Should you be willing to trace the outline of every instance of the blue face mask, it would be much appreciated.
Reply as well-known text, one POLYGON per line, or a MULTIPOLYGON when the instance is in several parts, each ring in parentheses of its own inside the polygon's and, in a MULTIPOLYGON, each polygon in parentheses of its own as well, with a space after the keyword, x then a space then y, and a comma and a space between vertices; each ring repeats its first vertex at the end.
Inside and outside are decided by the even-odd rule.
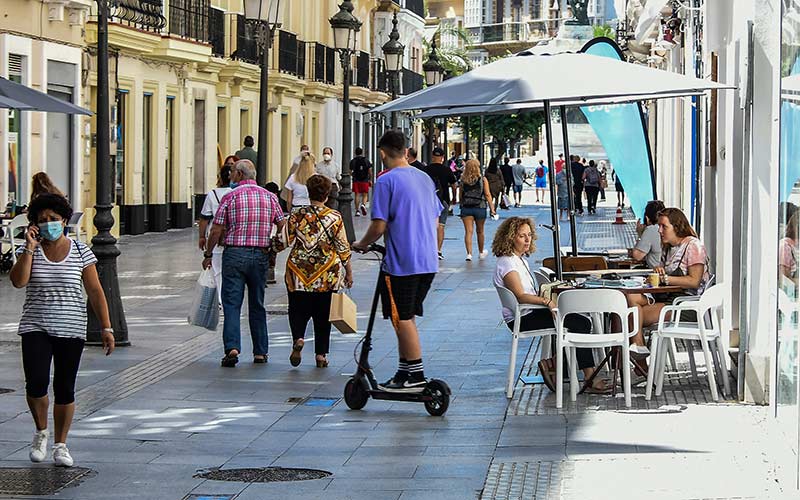
POLYGON ((229 185, 229 187, 233 189, 237 187, 238 187, 239 183, 237 182, 230 182, 229 185))
POLYGON ((39 230, 39 234, 45 239, 51 241, 55 241, 62 237, 64 233, 64 227, 61 221, 51 221, 50 222, 42 223, 38 224, 39 230))

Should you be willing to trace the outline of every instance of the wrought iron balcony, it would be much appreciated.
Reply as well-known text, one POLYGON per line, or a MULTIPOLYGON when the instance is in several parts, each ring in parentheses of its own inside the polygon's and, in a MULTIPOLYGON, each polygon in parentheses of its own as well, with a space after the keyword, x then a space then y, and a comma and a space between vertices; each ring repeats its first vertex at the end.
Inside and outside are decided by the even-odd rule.
POLYGON ((231 59, 239 60, 255 64, 259 64, 259 51, 255 36, 254 26, 246 21, 245 16, 241 15, 237 15, 236 32, 236 48, 231 54, 231 59))
POLYGON ((404 67, 401 72, 401 76, 400 81, 401 85, 398 94, 403 95, 407 95, 422 89, 424 80, 423 75, 414 72, 404 67))
POLYGON ((166 25, 166 19, 163 14, 164 9, 162 0, 109 0, 109 9, 110 21, 145 31, 160 32, 166 25))
POLYGON ((550 31, 548 21, 544 20, 538 20, 534 21, 500 23, 496 24, 486 24, 481 26, 466 28, 471 40, 472 45, 479 45, 483 44, 504 42, 508 43, 533 42, 546 37, 550 37, 550 31))
POLYGON ((308 64, 310 72, 308 75, 309 80, 331 84, 335 84, 335 69, 338 56, 335 50, 322 44, 315 42, 307 42, 306 45, 310 46, 308 53, 312 59, 308 64))
POLYGON ((170 0, 169 5, 169 33, 184 38, 205 42, 210 42, 209 31, 209 0, 170 0))
POLYGON ((209 7, 209 37, 212 48, 212 55, 219 57, 224 57, 225 55, 225 12, 213 7, 209 7))
POLYGON ((370 55, 366 52, 360 51, 356 58, 356 62, 354 66, 355 72, 353 80, 353 84, 359 87, 369 88, 370 80, 370 55))
POLYGON ((278 46, 279 50, 278 59, 279 59, 278 68, 280 72, 291 74, 304 79, 306 76, 305 64, 306 56, 306 43, 298 40, 296 35, 292 33, 282 30, 278 30, 278 46))

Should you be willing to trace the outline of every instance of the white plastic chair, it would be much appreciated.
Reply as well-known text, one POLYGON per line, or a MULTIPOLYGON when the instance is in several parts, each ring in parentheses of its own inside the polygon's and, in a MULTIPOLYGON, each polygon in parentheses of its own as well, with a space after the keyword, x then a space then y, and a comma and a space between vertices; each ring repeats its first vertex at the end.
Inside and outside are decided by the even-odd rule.
MULTIPOLYGON (((646 400, 651 400, 654 380, 656 384, 656 395, 661 396, 665 372, 666 340, 680 339, 699 342, 704 353, 708 383, 714 401, 719 401, 715 371, 722 377, 725 394, 730 394, 730 385, 728 380, 721 326, 721 311, 724 301, 725 290, 723 285, 719 284, 706 289, 702 296, 696 299, 682 300, 663 308, 659 317, 658 327, 653 333, 651 350, 654 354, 654 360, 648 374, 646 393, 646 400), (681 312, 694 311, 697 317, 697 322, 681 321, 681 312), (715 360, 709 347, 709 342, 714 342, 716 358, 715 360), (671 313, 671 320, 666 319, 667 313, 671 313)), ((690 350, 690 362, 694 359, 690 350)))
POLYGON ((550 275, 545 272, 541 270, 535 270, 534 269, 533 274, 536 280, 539 285, 546 283, 551 283, 550 275))
POLYGON ((519 339, 538 337, 544 337, 542 340, 542 352, 544 353, 549 342, 544 341, 549 340, 549 336, 556 334, 556 329, 552 328, 536 330, 521 331, 521 317, 530 312, 537 309, 550 309, 546 306, 542 305, 524 304, 520 304, 513 292, 504 287, 495 285, 502 306, 514 312, 514 327, 512 333, 512 342, 508 372, 506 394, 507 398, 512 398, 515 379, 516 367, 516 361, 519 339))
POLYGON ((556 311, 557 351, 556 407, 560 410, 563 406, 563 356, 564 348, 568 348, 570 371, 570 391, 571 401, 576 401, 578 388, 576 348, 591 348, 620 347, 621 353, 623 386, 626 407, 631 407, 631 391, 629 345, 629 338, 635 335, 635 330, 629 330, 629 319, 632 315, 632 324, 638 325, 638 307, 628 307, 624 294, 617 290, 593 289, 591 290, 570 290, 560 293, 558 297, 558 307, 556 311), (591 317, 600 317, 604 314, 614 314, 619 315, 622 331, 612 333, 606 330, 608 326, 594 322, 593 333, 577 333, 566 330, 564 320, 568 314, 587 314, 591 317))
POLYGON ((82 241, 81 236, 82 225, 81 224, 83 216, 83 212, 74 212, 68 223, 66 227, 70 233, 74 233, 74 239, 78 241, 82 241))
POLYGON ((17 233, 20 228, 26 228, 28 224, 27 214, 20 214, 13 218, 10 223, 3 228, 5 233, 0 240, 0 246, 7 245, 11 248, 13 261, 15 264, 17 260, 16 253, 16 249, 25 243, 24 236, 20 239, 15 237, 15 233, 17 233))

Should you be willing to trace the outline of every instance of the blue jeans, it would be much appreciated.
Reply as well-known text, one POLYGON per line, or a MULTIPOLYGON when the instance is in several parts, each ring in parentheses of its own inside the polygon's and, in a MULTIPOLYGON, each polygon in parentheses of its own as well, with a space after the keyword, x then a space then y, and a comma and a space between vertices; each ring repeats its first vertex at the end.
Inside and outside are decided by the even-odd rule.
POLYGON ((248 292, 248 317, 254 355, 266 355, 268 351, 268 339, 266 310, 264 306, 265 284, 268 265, 268 255, 259 248, 249 247, 225 247, 222 259, 222 302, 224 314, 223 339, 226 354, 234 348, 241 353, 241 341, 240 318, 246 284, 248 292))

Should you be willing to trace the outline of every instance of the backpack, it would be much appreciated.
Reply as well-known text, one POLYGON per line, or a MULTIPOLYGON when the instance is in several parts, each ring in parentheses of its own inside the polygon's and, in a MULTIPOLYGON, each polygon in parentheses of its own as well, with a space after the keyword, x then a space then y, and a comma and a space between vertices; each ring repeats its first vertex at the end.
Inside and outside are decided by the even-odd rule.
POLYGON ((600 176, 596 168, 597 167, 591 167, 586 169, 587 176, 586 180, 588 184, 598 185, 600 180, 600 176))
POLYGON ((543 166, 539 165, 536 170, 536 176, 537 178, 541 178, 544 177, 545 173, 545 170, 543 166))
POLYGON ((484 201, 483 181, 483 177, 480 177, 476 183, 471 185, 463 185, 462 190, 463 198, 461 203, 463 207, 470 208, 481 208, 484 201))

